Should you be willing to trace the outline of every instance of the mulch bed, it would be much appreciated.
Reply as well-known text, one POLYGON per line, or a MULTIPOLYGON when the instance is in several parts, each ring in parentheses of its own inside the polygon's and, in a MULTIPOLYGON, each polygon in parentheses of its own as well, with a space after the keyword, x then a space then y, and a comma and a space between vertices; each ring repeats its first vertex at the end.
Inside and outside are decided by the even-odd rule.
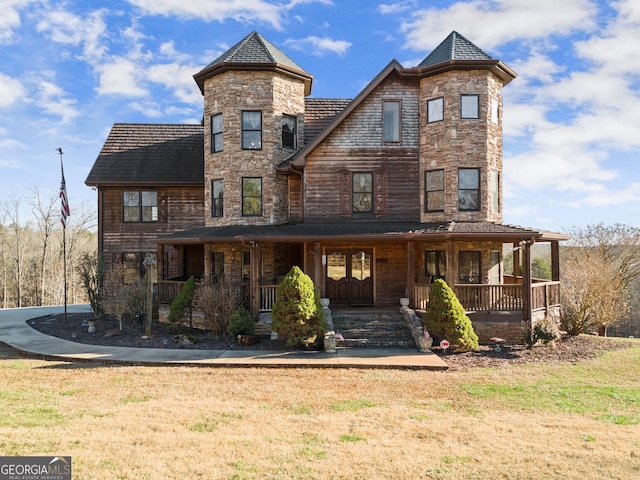
MULTIPOLYGON (((152 337, 144 338, 144 324, 126 316, 121 332, 116 318, 108 317, 96 322, 96 332, 90 334, 84 322, 92 318, 91 314, 68 313, 66 317, 62 314, 41 317, 27 321, 33 328, 45 334, 82 343, 96 345, 127 347, 221 350, 268 350, 281 351, 290 350, 282 340, 272 340, 266 337, 258 337, 255 344, 241 345, 232 337, 215 335, 210 332, 182 327, 177 334, 168 332, 166 323, 152 322, 152 337), (188 343, 181 342, 185 337, 193 340, 188 343)), ((476 351, 468 352, 444 351, 435 347, 434 352, 443 358, 452 370, 463 370, 479 367, 498 367, 502 368, 514 365, 541 363, 557 363, 561 362, 576 363, 582 360, 593 358, 609 350, 617 350, 639 345, 637 341, 614 339, 585 335, 574 337, 567 336, 551 344, 527 348, 523 345, 481 345, 476 351)))
POLYGON ((120 332, 118 320, 110 315, 95 322, 96 331, 89 334, 86 322, 94 316, 89 313, 68 313, 65 320, 65 314, 59 314, 37 318, 27 321, 30 326, 42 333, 64 339, 86 344, 96 345, 126 347, 217 350, 285 350, 285 343, 281 340, 272 340, 268 338, 256 337, 254 344, 239 345, 236 339, 229 336, 216 335, 210 332, 182 326, 177 333, 168 332, 166 323, 152 322, 151 337, 144 338, 145 326, 143 321, 138 322, 133 318, 126 315, 123 321, 123 328, 120 332))

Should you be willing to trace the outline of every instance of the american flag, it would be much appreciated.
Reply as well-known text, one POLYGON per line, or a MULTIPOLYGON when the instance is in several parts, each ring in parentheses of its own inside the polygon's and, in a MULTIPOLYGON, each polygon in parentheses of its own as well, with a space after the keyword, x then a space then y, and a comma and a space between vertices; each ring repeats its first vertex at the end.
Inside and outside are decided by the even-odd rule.
POLYGON ((61 201, 61 222, 64 228, 66 228, 66 220, 69 215, 70 217, 70 210, 67 197, 66 186, 62 161, 62 155, 63 153, 61 147, 56 150, 59 152, 61 161, 61 183, 59 196, 61 201))

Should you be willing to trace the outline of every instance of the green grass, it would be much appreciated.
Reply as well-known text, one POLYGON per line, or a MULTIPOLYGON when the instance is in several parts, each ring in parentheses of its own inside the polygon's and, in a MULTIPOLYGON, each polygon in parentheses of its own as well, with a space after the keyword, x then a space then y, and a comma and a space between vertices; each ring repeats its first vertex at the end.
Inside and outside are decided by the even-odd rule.
POLYGON ((366 408, 370 408, 384 405, 369 400, 363 399, 348 399, 332 405, 331 406, 332 411, 345 412, 355 412, 366 408))

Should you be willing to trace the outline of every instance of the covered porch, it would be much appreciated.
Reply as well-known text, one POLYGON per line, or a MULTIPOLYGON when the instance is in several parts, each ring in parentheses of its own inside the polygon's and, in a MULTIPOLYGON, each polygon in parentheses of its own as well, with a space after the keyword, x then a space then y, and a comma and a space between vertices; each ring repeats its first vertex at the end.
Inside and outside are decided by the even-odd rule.
POLYGON ((409 298, 410 307, 419 311, 426 307, 432 283, 437 278, 443 278, 453 289, 466 310, 483 317, 500 312, 518 316, 524 321, 530 321, 539 316, 556 316, 559 311, 559 241, 566 240, 567 236, 496 224, 358 224, 342 224, 207 227, 158 239, 158 294, 161 303, 169 303, 179 292, 183 283, 191 274, 199 281, 225 278, 242 288, 246 306, 254 316, 270 311, 274 303, 277 286, 292 266, 297 265, 311 277, 321 296, 329 298, 333 306, 388 308, 400 306, 400 298, 409 298), (531 272, 531 247, 541 243, 548 243, 552 279, 534 279, 531 272), (504 272, 504 245, 510 246, 513 256, 513 272, 504 272))

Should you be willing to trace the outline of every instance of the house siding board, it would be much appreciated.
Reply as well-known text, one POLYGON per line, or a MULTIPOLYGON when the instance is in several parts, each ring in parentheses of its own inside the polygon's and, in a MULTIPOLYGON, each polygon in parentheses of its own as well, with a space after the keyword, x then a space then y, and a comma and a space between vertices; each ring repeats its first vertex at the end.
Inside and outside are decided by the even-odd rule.
POLYGON ((353 218, 350 199, 349 175, 355 172, 372 172, 376 174, 377 185, 384 181, 385 193, 375 192, 378 207, 371 216, 382 221, 388 221, 390 217, 397 221, 416 221, 419 217, 419 179, 418 146, 419 111, 417 83, 399 78, 394 73, 386 80, 337 127, 326 138, 306 159, 304 182, 305 199, 304 208, 305 221, 310 222, 334 219, 350 222, 353 218), (382 142, 382 116, 384 100, 401 100, 401 140, 398 144, 382 142))
POLYGON ((115 255, 120 255, 124 252, 154 252, 158 249, 155 241, 159 235, 164 235, 204 225, 203 219, 204 213, 203 191, 202 187, 158 187, 159 222, 149 222, 131 223, 123 221, 123 191, 138 190, 150 190, 149 186, 128 186, 126 187, 103 187, 103 210, 102 214, 104 219, 102 231, 104 259, 108 262, 115 255))

